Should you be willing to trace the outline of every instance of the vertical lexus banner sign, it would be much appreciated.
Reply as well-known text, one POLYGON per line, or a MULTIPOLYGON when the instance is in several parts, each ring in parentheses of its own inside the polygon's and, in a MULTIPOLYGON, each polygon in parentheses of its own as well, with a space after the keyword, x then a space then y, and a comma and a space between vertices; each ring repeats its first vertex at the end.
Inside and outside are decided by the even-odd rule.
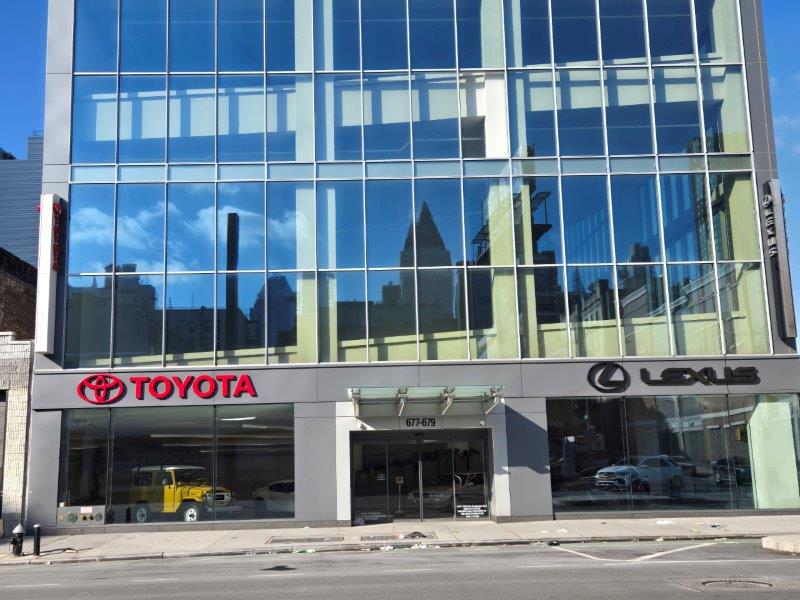
POLYGON ((780 328, 780 334, 783 339, 791 339, 797 336, 796 321, 793 308, 793 297, 791 279, 788 263, 788 251, 784 207, 784 200, 779 180, 773 179, 766 183, 764 195, 761 200, 762 221, 764 229, 764 236, 763 240, 768 269, 772 283, 772 291, 780 317, 777 321, 780 328))
POLYGON ((35 351, 44 354, 54 354, 56 292, 58 275, 62 268, 63 252, 63 205, 60 197, 53 194, 43 194, 41 198, 39 210, 40 216, 36 314, 35 333, 35 351))

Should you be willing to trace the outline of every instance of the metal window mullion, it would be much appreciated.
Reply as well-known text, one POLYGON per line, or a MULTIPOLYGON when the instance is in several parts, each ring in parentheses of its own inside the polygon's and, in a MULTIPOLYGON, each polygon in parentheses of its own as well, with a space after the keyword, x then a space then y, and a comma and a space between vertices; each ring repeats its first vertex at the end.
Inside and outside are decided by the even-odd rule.
MULTIPOLYGON (((210 364, 217 366, 217 357, 218 337, 219 333, 217 324, 219 307, 218 306, 218 278, 219 264, 218 266, 219 252, 218 236, 219 226, 218 191, 219 182, 214 183, 214 232, 213 237, 214 253, 213 258, 214 270, 212 278, 213 291, 212 330, 212 360, 210 364)), ((226 311, 232 309, 226 303, 226 311)))
POLYGON ((167 272, 168 225, 169 213, 169 184, 164 185, 164 211, 162 224, 163 228, 162 253, 162 267, 163 271, 162 278, 162 311, 161 354, 161 366, 166 368, 166 314, 168 305, 167 296, 168 289, 167 272))
POLYGON ((569 283, 566 251, 563 202, 562 167, 562 158, 560 148, 560 137, 558 108, 559 102, 559 91, 557 87, 554 51, 554 37, 552 23, 552 0, 548 0, 548 19, 551 60, 550 64, 551 80, 551 91, 553 100, 554 131, 556 158, 558 169, 556 176, 557 182, 560 229, 560 239, 562 255, 562 262, 561 266, 563 277, 563 290, 568 356, 573 358, 572 339, 572 325, 570 315, 569 290, 569 283))
POLYGON ((698 102, 702 151, 704 159, 704 181, 706 196, 706 209, 709 222, 711 252, 713 261, 714 287, 716 298, 716 304, 722 356, 727 355, 726 339, 722 315, 721 298, 719 283, 718 259, 716 249, 716 234, 711 205, 710 175, 708 166, 706 124, 704 110, 704 96, 702 86, 701 70, 699 64, 698 39, 696 25, 696 14, 694 2, 690 2, 691 24, 695 65, 694 65, 698 98, 698 102))
POLYGON ((517 328, 516 332, 517 344, 517 358, 522 359, 521 324, 519 302, 519 282, 517 248, 513 193, 514 193, 514 178, 511 145, 511 130, 508 65, 506 34, 505 2, 501 2, 501 29, 503 60, 504 96, 506 100, 507 125, 506 130, 506 136, 509 174, 507 178, 509 187, 510 209, 510 223, 512 235, 513 275, 514 296, 517 328))
POLYGON ((114 363, 114 346, 115 337, 116 291, 117 268, 116 261, 116 249, 118 228, 117 224, 118 202, 118 182, 114 186, 114 194, 112 210, 113 217, 112 222, 113 224, 112 229, 113 233, 112 242, 111 271, 110 275, 111 279, 110 317, 109 340, 109 368, 113 367, 114 363))
POLYGON ((648 89, 650 109, 652 145, 655 158, 655 181, 661 257, 662 275, 662 288, 664 296, 664 307, 668 332, 669 355, 676 355, 677 351, 674 336, 672 317, 669 282, 663 213, 663 200, 661 188, 661 177, 655 111, 654 73, 650 51, 649 26, 648 9, 646 0, 642 0, 644 24, 645 44, 648 78, 648 89))

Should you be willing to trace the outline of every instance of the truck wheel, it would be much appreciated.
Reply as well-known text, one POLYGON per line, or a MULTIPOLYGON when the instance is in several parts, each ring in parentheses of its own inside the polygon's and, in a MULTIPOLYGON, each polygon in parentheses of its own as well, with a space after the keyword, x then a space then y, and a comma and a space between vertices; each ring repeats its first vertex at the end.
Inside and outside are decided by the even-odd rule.
POLYGON ((134 510, 134 521, 141 524, 145 523, 150 520, 151 511, 149 505, 144 502, 140 502, 135 505, 134 510))
POLYGON ((200 508, 198 504, 193 502, 182 504, 181 509, 181 517, 184 522, 196 522, 200 520, 200 508))

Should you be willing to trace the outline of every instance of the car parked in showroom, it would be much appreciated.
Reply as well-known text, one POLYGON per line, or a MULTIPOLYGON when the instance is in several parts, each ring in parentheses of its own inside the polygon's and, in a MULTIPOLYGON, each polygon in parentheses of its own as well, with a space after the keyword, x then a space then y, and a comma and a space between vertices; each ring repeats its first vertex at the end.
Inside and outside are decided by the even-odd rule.
POLYGON ((684 478, 683 469, 666 456, 652 456, 633 456, 628 459, 624 459, 608 467, 598 470, 595 476, 595 484, 598 488, 610 490, 629 488, 634 492, 676 496, 680 494, 683 488, 684 478))
POLYGON ((287 479, 285 480, 278 480, 257 489, 253 493, 253 506, 255 514, 270 516, 274 515, 281 516, 291 516, 294 514, 295 496, 295 480, 287 479))

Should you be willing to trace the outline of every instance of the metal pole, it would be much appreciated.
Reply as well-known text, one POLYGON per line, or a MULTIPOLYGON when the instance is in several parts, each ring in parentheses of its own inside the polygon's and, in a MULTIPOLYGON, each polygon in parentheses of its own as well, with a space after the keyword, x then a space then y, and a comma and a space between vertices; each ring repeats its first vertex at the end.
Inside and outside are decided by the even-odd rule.
POLYGON ((41 534, 41 528, 42 528, 41 524, 35 524, 34 527, 33 553, 36 556, 40 556, 41 534))

